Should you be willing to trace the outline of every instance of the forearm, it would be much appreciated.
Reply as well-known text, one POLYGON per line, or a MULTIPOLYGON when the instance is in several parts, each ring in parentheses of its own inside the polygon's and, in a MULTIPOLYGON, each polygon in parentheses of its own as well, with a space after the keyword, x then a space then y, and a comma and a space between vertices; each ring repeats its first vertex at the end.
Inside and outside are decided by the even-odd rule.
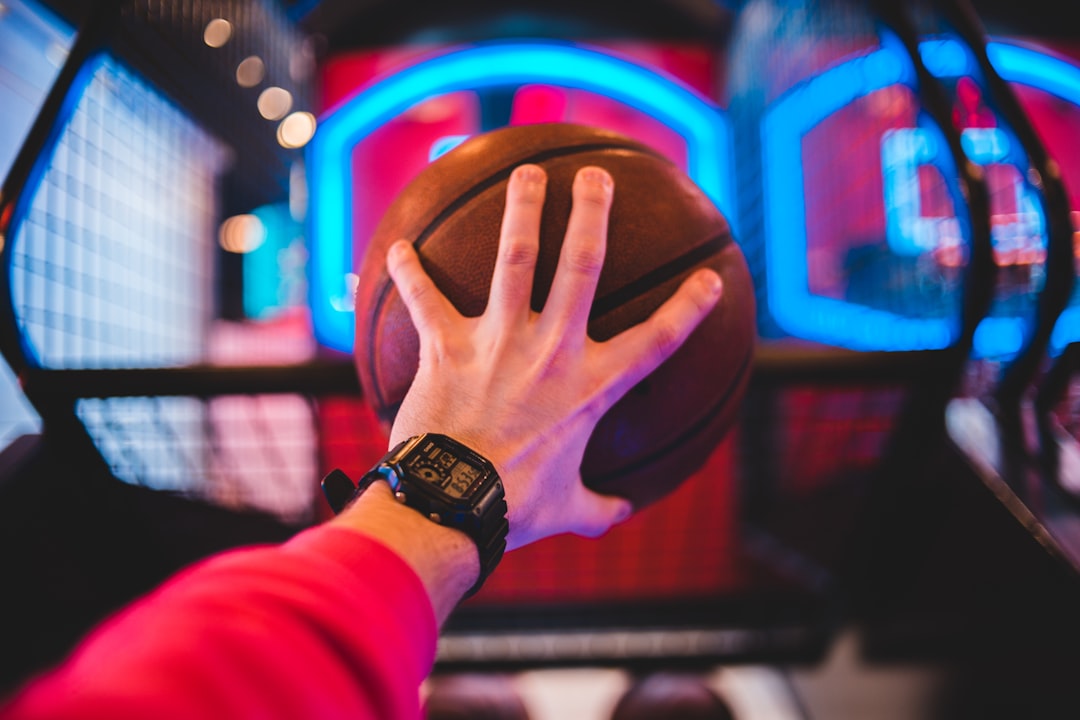
POLYGON ((332 525, 363 534, 382 543, 391 549, 413 569, 422 581, 430 599, 437 621, 441 625, 475 582, 480 571, 476 544, 462 532, 436 524, 415 511, 397 502, 385 482, 376 482, 345 510, 331 521, 332 525))

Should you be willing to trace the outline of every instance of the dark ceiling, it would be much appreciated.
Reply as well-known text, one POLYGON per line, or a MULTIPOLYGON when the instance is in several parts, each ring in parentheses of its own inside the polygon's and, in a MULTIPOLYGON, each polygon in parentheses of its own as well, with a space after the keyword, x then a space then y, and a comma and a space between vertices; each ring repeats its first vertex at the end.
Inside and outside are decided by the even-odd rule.
POLYGON ((323 0, 319 2, 296 0, 287 9, 305 30, 325 37, 329 48, 366 46, 418 40, 467 41, 495 37, 531 36, 591 38, 640 36, 711 40, 721 40, 730 24, 731 13, 714 0, 518 0, 463 0, 459 2, 440 0, 323 0))
MULTIPOLYGON (((644 37, 718 42, 725 40, 739 8, 749 4, 744 0, 491 0, 403 0, 289 0, 284 3, 288 14, 306 31, 324 39, 327 49, 384 45, 397 42, 422 40, 465 41, 522 35, 576 38, 644 37)), ((1061 0, 972 0, 972 5, 990 33, 1055 38, 1076 37, 1076 27, 1065 21, 1061 0)), ((848 0, 771 0, 775 6, 791 5, 823 12, 848 0)), ((857 5, 870 3, 859 0, 849 0, 857 5)))

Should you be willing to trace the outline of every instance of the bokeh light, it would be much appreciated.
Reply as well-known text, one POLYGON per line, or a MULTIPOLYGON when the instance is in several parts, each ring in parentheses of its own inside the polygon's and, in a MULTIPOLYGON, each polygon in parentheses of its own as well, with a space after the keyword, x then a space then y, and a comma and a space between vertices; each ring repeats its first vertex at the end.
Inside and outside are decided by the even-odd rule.
POLYGON ((230 39, 232 35, 232 26, 230 22, 222 18, 214 18, 205 27, 203 37, 205 44, 212 48, 219 48, 225 45, 230 39))
POLYGON ((266 120, 278 120, 284 117, 292 107, 292 96, 288 91, 280 87, 272 86, 263 90, 257 101, 257 106, 260 113, 266 120))
POLYGON ((260 218, 253 214, 243 214, 227 218, 221 225, 219 229, 219 242, 222 248, 228 252, 237 253, 245 253, 250 252, 259 247, 266 239, 266 228, 260 218))
POLYGON ((298 111, 289 115, 280 123, 277 133, 277 137, 279 144, 286 148, 293 149, 302 147, 307 144, 314 135, 317 124, 315 116, 308 112, 298 111))
POLYGON ((243 87, 253 87, 259 84, 263 80, 265 73, 265 65, 261 58, 253 55, 248 57, 241 61, 236 70, 236 79, 238 84, 243 87))

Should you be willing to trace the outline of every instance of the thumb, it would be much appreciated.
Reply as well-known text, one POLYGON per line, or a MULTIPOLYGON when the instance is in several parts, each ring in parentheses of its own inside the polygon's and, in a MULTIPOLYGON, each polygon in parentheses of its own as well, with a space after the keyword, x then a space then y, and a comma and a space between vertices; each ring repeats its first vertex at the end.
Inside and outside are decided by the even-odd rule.
POLYGON ((584 487, 580 485, 581 490, 573 505, 575 516, 569 529, 576 534, 588 537, 598 537, 604 534, 613 526, 626 520, 633 514, 634 509, 631 501, 618 497, 598 494, 584 487))

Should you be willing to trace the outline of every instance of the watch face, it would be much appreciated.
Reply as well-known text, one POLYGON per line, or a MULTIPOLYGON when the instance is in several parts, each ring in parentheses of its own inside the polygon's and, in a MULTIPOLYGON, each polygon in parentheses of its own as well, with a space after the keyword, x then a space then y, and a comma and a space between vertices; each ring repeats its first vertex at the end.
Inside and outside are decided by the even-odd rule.
POLYGON ((419 446, 404 462, 404 469, 412 475, 426 482, 454 499, 463 498, 469 489, 482 473, 482 469, 468 462, 455 453, 442 448, 435 441, 428 439, 419 446))

